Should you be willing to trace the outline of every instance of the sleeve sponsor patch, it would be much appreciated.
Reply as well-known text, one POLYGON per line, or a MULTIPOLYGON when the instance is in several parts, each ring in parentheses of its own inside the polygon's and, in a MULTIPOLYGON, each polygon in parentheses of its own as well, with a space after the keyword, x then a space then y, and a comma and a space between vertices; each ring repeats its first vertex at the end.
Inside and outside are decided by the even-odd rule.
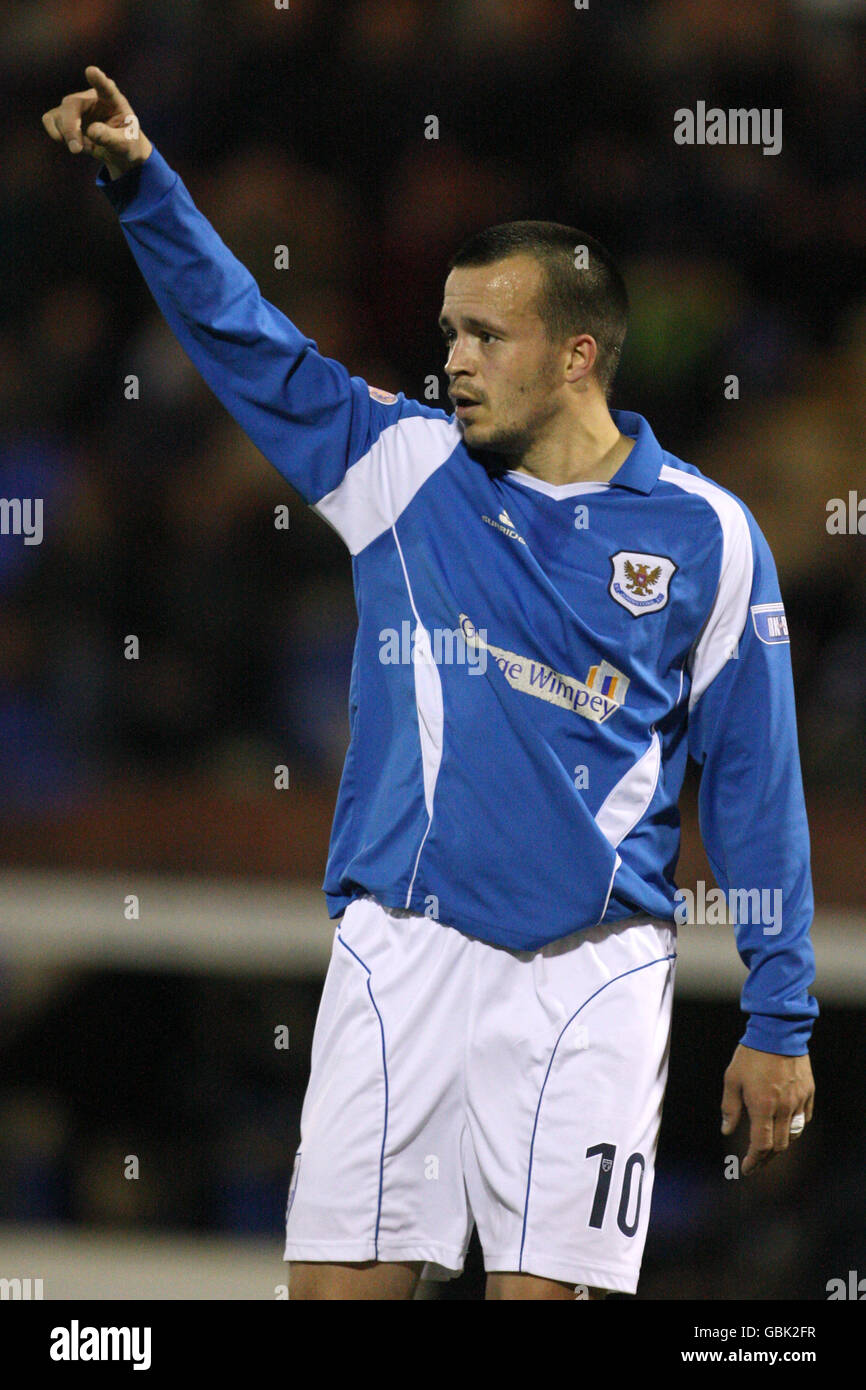
POLYGON ((391 404, 396 403, 397 399, 396 395, 376 387, 368 386, 369 394, 373 399, 385 404, 391 404))
POLYGON ((756 635, 765 644, 789 643, 788 629, 783 602, 772 603, 751 606, 752 621, 756 635))

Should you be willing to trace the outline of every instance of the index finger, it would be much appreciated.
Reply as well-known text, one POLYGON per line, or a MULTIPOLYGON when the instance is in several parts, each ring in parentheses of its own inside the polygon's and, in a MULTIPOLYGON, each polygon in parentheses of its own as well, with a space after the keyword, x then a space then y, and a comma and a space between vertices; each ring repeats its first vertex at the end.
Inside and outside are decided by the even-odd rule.
POLYGON ((94 65, 88 65, 85 69, 85 76, 92 84, 102 99, 114 101, 118 99, 119 93, 116 83, 110 78, 98 67, 94 65))

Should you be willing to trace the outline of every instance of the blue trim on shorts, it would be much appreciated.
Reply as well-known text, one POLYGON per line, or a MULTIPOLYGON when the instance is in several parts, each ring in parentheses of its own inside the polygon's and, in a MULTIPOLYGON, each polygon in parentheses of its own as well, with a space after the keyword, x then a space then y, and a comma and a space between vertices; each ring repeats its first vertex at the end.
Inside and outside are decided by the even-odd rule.
POLYGON ((380 1153, 377 1210, 374 1237, 374 1258, 378 1260, 378 1241, 382 1204, 384 1157, 387 1134, 389 1102, 389 1088, 386 1055, 385 1038, 383 1021, 371 989, 371 970, 361 958, 345 941, 337 930, 337 938, 347 951, 354 957, 367 973, 367 990, 379 1023, 382 1048, 382 1059, 385 1088, 385 1109, 382 1144, 380 1153))
POLYGON ((292 1174, 291 1173, 285 1216, 285 1226, 288 1227, 288 1222, 292 1207, 294 1203, 300 1171, 302 1154, 301 1147, 299 1144, 295 1157, 292 1174))
POLYGON ((522 1262, 528 1215, 528 1207, 530 1194, 534 1145, 543 1095, 552 1067, 559 1044, 568 1028, 584 1007, 608 987, 619 980, 653 965, 676 959, 676 952, 670 954, 623 972, 602 985, 583 1002, 562 1028, 554 1046, 539 1096, 530 1146, 530 1152, 520 1251, 518 1262, 518 1272, 522 1272, 522 1262))

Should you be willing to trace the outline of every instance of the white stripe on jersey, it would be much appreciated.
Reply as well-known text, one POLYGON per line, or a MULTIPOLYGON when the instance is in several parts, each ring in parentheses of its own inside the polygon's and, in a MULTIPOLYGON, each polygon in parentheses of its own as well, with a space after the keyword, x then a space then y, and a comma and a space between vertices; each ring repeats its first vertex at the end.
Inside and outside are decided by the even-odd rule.
POLYGON ((752 545, 746 516, 737 500, 710 481, 663 464, 660 470, 660 479, 704 498, 714 509, 721 525, 723 541, 722 560, 716 597, 708 619, 691 656, 692 685, 689 703, 689 711, 719 673, 741 639, 746 625, 754 568, 752 545))
POLYGON ((350 466, 340 484, 312 506, 343 538, 352 555, 357 554, 392 526, 424 483, 452 454, 462 438, 457 422, 412 415, 383 430, 367 453, 350 466))
POLYGON ((648 809, 656 789, 661 763, 661 746, 658 733, 653 731, 652 739, 646 751, 615 785, 606 798, 595 817, 596 822, 611 845, 616 848, 638 824, 648 809))

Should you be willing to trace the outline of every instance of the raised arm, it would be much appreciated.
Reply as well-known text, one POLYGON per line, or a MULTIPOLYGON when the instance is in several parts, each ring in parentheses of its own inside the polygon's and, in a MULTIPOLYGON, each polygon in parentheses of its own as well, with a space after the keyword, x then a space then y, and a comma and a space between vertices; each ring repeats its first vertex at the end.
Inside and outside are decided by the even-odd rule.
POLYGON ((393 522, 394 516, 430 470, 453 450, 455 441, 442 413, 375 389, 337 362, 323 356, 280 310, 263 298, 252 275, 227 248, 206 218, 198 211, 181 179, 141 132, 129 103, 99 68, 85 69, 92 88, 70 96, 42 117, 47 133, 73 150, 80 147, 105 164, 96 178, 117 212, 126 241, 167 322, 204 379, 262 453, 344 539, 354 553, 393 522), (426 416, 425 459, 414 472, 385 437, 391 425, 417 427, 419 415, 426 416))

